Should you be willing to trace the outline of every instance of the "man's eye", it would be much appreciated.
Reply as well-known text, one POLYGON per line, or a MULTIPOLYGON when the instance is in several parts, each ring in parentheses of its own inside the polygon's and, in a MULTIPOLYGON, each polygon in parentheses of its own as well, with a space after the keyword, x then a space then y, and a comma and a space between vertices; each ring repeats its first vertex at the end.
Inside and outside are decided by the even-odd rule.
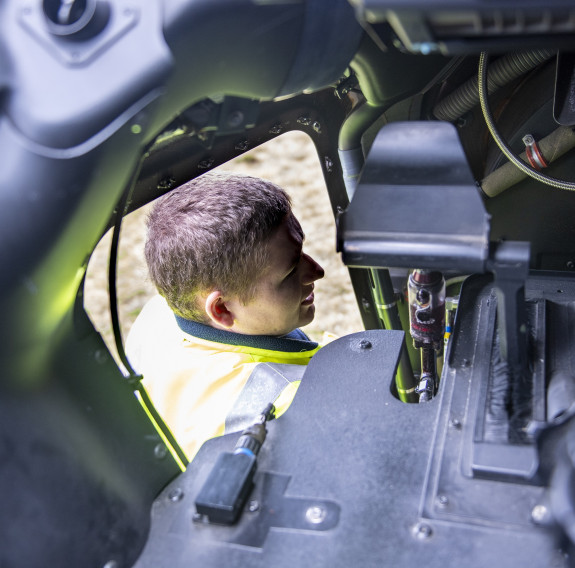
POLYGON ((291 271, 287 274, 286 278, 288 278, 292 276, 296 273, 298 266, 298 264, 296 264, 291 271))

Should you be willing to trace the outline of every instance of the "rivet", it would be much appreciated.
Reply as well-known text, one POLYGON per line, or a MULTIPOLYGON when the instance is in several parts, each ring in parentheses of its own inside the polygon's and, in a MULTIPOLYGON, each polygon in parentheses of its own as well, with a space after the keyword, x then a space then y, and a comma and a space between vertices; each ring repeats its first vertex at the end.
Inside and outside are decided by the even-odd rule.
POLYGON ((362 339, 359 344, 361 349, 370 349, 372 348, 372 344, 369 340, 363 339, 362 339))

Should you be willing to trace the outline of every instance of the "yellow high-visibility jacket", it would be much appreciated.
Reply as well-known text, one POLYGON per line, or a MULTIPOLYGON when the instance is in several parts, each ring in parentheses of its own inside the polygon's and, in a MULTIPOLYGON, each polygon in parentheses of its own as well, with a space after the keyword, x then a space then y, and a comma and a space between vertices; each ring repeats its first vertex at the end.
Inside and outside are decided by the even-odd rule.
POLYGON ((252 423, 270 402, 276 406, 276 416, 281 415, 293 400, 305 366, 320 347, 299 329, 282 337, 244 335, 217 329, 175 316, 162 297, 156 296, 147 303, 130 330, 126 345, 127 354, 131 364, 143 377, 143 384, 158 411, 190 460, 207 439, 227 433, 240 431, 252 423))

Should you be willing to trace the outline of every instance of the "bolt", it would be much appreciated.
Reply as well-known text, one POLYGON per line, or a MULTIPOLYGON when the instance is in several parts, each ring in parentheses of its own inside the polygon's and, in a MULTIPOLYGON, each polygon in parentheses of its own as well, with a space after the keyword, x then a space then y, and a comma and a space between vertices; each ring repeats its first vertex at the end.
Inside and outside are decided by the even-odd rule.
POLYGON ((437 500, 438 504, 442 507, 446 507, 449 503, 449 500, 447 496, 442 494, 443 495, 438 495, 437 500))
POLYGON ((317 133, 321 133, 321 124, 317 121, 316 120, 313 124, 313 130, 317 133))
POLYGON ((251 500, 248 505, 248 511, 253 513, 254 512, 258 511, 260 507, 259 502, 256 500, 251 500))
POLYGON ((304 126, 309 126, 311 123, 312 122, 310 118, 308 117, 302 116, 297 119, 297 121, 298 123, 303 125, 304 126))
POLYGON ((318 524, 322 523, 325 519, 327 513, 326 513, 325 509, 319 506, 312 506, 307 509, 305 516, 307 521, 313 524, 318 524))
POLYGON ((420 540, 427 540, 432 536, 433 532, 431 526, 425 523, 419 523, 413 527, 413 533, 414 537, 420 540))
POLYGON ((534 523, 539 524, 544 524, 549 518, 549 511, 546 506, 542 505, 536 505, 531 512, 531 517, 534 523))
POLYGON ((276 124, 270 128, 269 133, 272 134, 276 135, 281 133, 282 131, 282 127, 280 123, 276 124))
POLYGON ((325 166, 328 173, 331 173, 333 169, 333 162, 330 158, 326 156, 324 159, 325 166))
POLYGON ((529 146, 534 144, 535 141, 533 136, 530 134, 526 134, 522 139, 523 142, 525 146, 529 146))
POLYGON ((365 339, 362 339, 359 344, 360 348, 365 350, 373 348, 372 347, 372 343, 369 341, 365 339))
POLYGON ((462 425, 459 419, 455 418, 452 418, 449 423, 449 426, 457 430, 460 430, 462 427, 462 425))
POLYGON ((164 459, 167 455, 168 451, 164 443, 158 443, 154 448, 154 457, 159 460, 160 460, 164 459))
POLYGON ((170 491, 168 495, 168 499, 173 502, 178 502, 182 500, 184 496, 184 491, 180 488, 175 488, 170 491))

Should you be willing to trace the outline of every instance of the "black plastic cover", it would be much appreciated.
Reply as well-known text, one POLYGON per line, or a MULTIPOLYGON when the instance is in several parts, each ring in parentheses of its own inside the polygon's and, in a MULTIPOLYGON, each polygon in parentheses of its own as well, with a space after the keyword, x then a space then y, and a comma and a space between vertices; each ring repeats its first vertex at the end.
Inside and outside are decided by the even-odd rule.
POLYGON ((425 268, 442 270, 447 268, 465 273, 483 272, 488 254, 489 219, 469 168, 455 126, 444 122, 408 122, 388 124, 379 132, 368 155, 360 181, 347 211, 340 216, 338 230, 338 248, 342 253, 342 260, 347 266, 425 268))

